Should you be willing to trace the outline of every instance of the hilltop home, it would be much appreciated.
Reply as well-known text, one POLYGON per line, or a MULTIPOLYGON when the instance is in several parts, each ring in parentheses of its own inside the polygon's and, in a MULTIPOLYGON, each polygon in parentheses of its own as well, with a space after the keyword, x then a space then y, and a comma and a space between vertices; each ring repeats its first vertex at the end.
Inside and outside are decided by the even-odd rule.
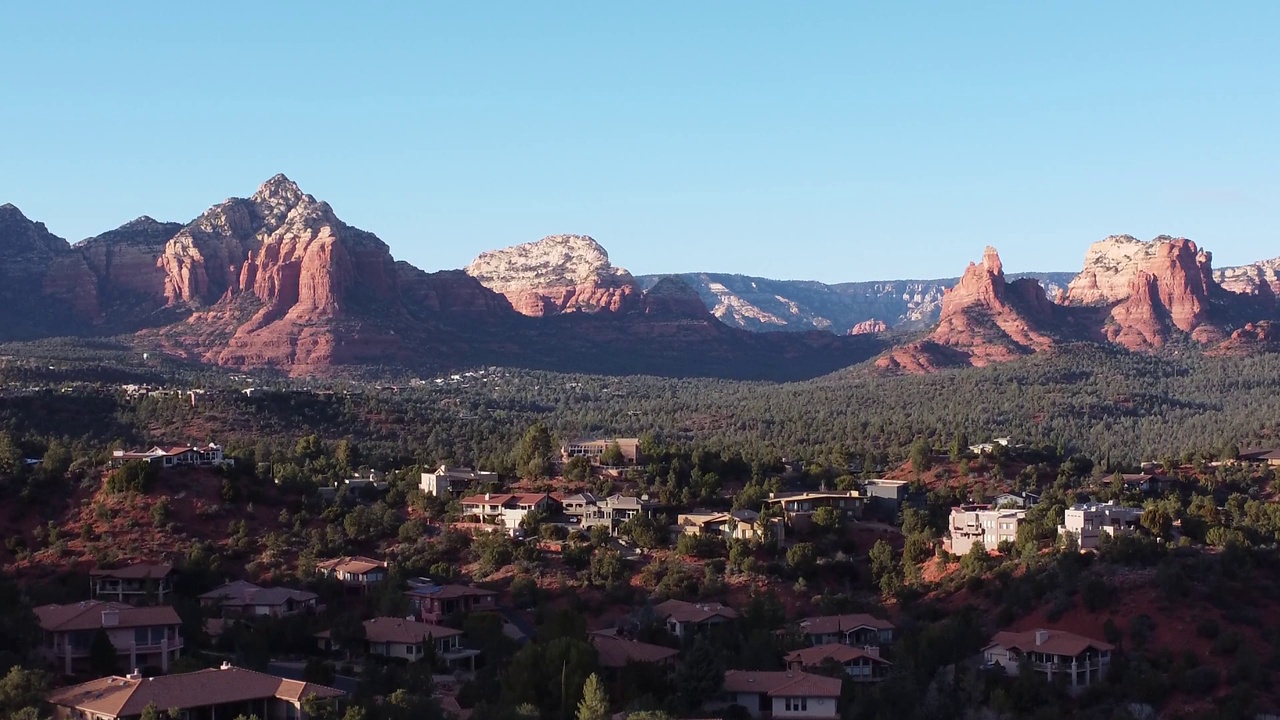
MULTIPOLYGON (((728 539, 741 539, 748 540, 761 539, 758 524, 759 513, 751 510, 742 509, 730 512, 696 511, 679 514, 677 518, 677 526, 683 534, 696 535, 714 535, 728 539)), ((775 532, 781 532, 781 519, 775 518, 770 521, 770 529, 775 532)))
POLYGON ((616 443, 621 453, 625 465, 636 465, 640 460, 639 442, 638 438, 617 438, 619 439, 585 440, 575 441, 565 445, 561 449, 562 458, 565 462, 574 457, 585 457, 594 465, 599 465, 601 457, 609 446, 616 443))
POLYGON ((797 623, 797 630, 811 646, 842 644, 854 646, 878 646, 892 644, 896 628, 893 623, 867 614, 857 614, 820 616, 803 619, 797 623))
POLYGON ((1063 525, 1058 527, 1059 536, 1069 532, 1076 536, 1080 550, 1098 549, 1103 535, 1114 536, 1121 533, 1134 531, 1140 524, 1144 509, 1120 506, 1109 503, 1082 503, 1074 505, 1065 511, 1063 525))
POLYGON ((1110 644, 1064 631, 1037 629, 1025 632, 998 632, 983 652, 984 661, 990 666, 1002 668, 1008 675, 1018 675, 1023 659, 1029 661, 1032 670, 1045 676, 1051 683, 1056 676, 1067 675, 1069 687, 1074 692, 1101 681, 1108 671, 1114 647, 1110 644))
POLYGON ((317 563, 316 572, 323 577, 333 578, 341 582, 346 589, 364 593, 374 586, 386 580, 389 568, 386 562, 362 556, 346 556, 317 563))
POLYGON ((796 530, 803 531, 811 525, 813 513, 820 508, 829 507, 836 509, 844 519, 861 518, 865 500, 864 496, 857 490, 848 491, 826 491, 783 493, 771 493, 766 503, 780 508, 787 524, 796 530))
POLYGON ((879 682, 887 676, 892 664, 881 656, 880 648, 875 646, 861 648, 843 644, 835 643, 831 644, 812 646, 794 651, 787 655, 786 660, 789 668, 794 671, 799 671, 809 668, 817 668, 831 662, 840 664, 853 682, 879 682))
POLYGON ((951 541, 951 552, 958 555, 967 554, 978 541, 989 551, 995 550, 1000 543, 1005 541, 1016 542, 1018 528, 1026 515, 1026 510, 1008 510, 994 509, 989 505, 964 505, 952 508, 949 521, 951 541))
POLYGON ((629 638, 619 636, 616 630, 603 630, 590 633, 589 640, 598 653, 598 662, 601 667, 618 672, 633 663, 645 663, 669 666, 673 666, 680 651, 668 647, 642 642, 629 638))
POLYGON ((69 675, 88 664, 92 641, 100 629, 106 633, 122 662, 132 668, 151 666, 167 671, 170 663, 179 657, 184 642, 180 634, 181 620, 172 607, 136 607, 120 603, 86 601, 64 605, 45 605, 34 609, 43 638, 39 652, 48 662, 60 664, 64 673, 69 675))
POLYGON ((91 597, 100 600, 127 603, 131 605, 163 605, 173 590, 173 565, 165 563, 156 564, 138 563, 117 569, 95 569, 90 572, 91 584, 91 597))
POLYGON ((460 502, 463 516, 513 536, 520 534, 522 523, 531 512, 538 511, 549 514, 558 511, 560 507, 559 501, 546 493, 495 494, 487 493, 462 498, 460 502))
POLYGON ((433 583, 411 580, 409 589, 406 594, 415 615, 427 623, 438 623, 455 614, 477 611, 489 611, 497 609, 497 592, 467 585, 437 585, 433 583))
POLYGON ((137 720, 147 706, 178 710, 182 720, 229 720, 236 717, 254 716, 264 720, 309 720, 302 708, 302 701, 309 697, 338 701, 346 696, 342 691, 318 684, 295 681, 239 668, 224 663, 221 668, 173 675, 144 678, 136 672, 127 676, 111 676, 56 690, 47 697, 55 720, 137 720))
MULTIPOLYGON (((658 503, 651 501, 647 495, 638 498, 619 494, 615 494, 603 499, 596 499, 593 505, 584 505, 584 511, 580 516, 581 527, 589 529, 598 525, 608 527, 611 533, 627 521, 638 515, 652 516, 654 510, 658 507, 658 503)), ((578 498, 574 497, 575 504, 578 498)))
POLYGON ((992 500, 992 504, 995 508, 1006 509, 1027 509, 1036 505, 1040 501, 1040 496, 1036 494, 1028 492, 1008 492, 997 496, 992 500))
POLYGON ((714 626, 733 622, 739 618, 739 614, 734 610, 718 603, 693 603, 672 599, 654 606, 655 614, 664 620, 667 629, 678 638, 683 640, 714 626))
POLYGON ((140 460, 161 468, 180 467, 210 467, 233 464, 233 460, 225 458, 222 447, 212 443, 202 446, 179 446, 165 447, 155 446, 148 450, 133 451, 115 450, 109 462, 111 467, 119 467, 132 460, 140 460))
POLYGON ((432 473, 421 473, 420 488, 424 494, 433 495, 440 497, 458 497, 466 493, 470 488, 483 483, 499 481, 498 472, 478 471, 471 468, 450 467, 443 464, 432 473))
POLYGON ((1252 448, 1238 453, 1238 460, 1242 462, 1265 464, 1271 466, 1280 466, 1280 449, 1274 448, 1252 448))
POLYGON ((265 588, 243 581, 234 581, 199 596, 201 606, 205 608, 218 608, 223 616, 280 617, 314 611, 317 607, 318 596, 312 592, 279 587, 265 588))
POLYGON ((748 671, 730 670, 725 673, 722 691, 718 697, 703 707, 710 711, 719 710, 734 705, 742 706, 752 718, 770 717, 777 718, 838 718, 838 702, 841 692, 841 679, 810 674, 799 671, 748 671))
MULTIPOLYGON (((415 661, 427 656, 428 648, 432 648, 437 662, 452 669, 474 670, 474 659, 480 651, 463 648, 461 644, 462 631, 446 627, 401 618, 379 617, 364 621, 365 637, 361 650, 366 654, 415 661)), ((317 634, 322 650, 331 651, 343 649, 335 646, 329 630, 317 634)))

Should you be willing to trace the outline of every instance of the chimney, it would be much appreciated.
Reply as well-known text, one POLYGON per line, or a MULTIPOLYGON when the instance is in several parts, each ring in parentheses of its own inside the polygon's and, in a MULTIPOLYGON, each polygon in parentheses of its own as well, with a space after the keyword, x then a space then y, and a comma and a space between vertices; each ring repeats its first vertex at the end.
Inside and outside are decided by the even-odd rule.
POLYGON ((119 625, 119 611, 114 608, 102 611, 101 618, 103 627, 115 627, 119 625))
POLYGON ((233 665, 229 662, 225 661, 221 663, 220 668, 222 670, 227 670, 232 669, 233 665))
POLYGON ((769 499, 776 499, 776 493, 774 492, 770 492, 769 495, 769 499))
POLYGON ((133 671, 126 676, 126 679, 132 681, 140 681, 142 678, 142 676, 139 669, 135 668, 133 671))
POLYGON ((487 492, 485 494, 485 500, 490 502, 491 498, 491 493, 487 492))
POLYGON ((880 647, 872 645, 865 647, 865 650, 869 656, 876 658, 880 658, 880 647))
POLYGON ((1049 630, 1039 629, 1035 631, 1035 642, 1036 646, 1040 646, 1049 640, 1049 630))

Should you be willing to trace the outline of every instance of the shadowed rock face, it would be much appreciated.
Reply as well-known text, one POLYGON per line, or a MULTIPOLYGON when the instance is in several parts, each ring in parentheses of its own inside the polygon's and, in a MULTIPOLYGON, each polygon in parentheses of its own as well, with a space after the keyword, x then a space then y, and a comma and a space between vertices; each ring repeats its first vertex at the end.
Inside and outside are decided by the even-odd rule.
POLYGON ((593 238, 577 235, 552 235, 540 240, 482 254, 466 268, 466 272, 490 289, 505 296, 520 314, 536 317, 573 312, 616 312, 634 309, 640 290, 636 281, 626 270, 612 266, 606 251, 593 238))

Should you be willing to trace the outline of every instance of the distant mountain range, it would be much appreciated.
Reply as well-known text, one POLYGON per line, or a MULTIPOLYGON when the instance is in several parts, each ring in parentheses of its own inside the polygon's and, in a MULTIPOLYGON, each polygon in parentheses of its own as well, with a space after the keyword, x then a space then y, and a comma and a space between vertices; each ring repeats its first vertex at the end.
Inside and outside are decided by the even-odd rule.
POLYGON ((885 372, 916 372, 1001 361, 1078 342, 1111 343, 1142 352, 1185 340, 1217 353, 1271 351, 1280 345, 1272 326, 1280 290, 1280 259, 1214 271, 1209 254, 1187 239, 1160 237, 1148 242, 1117 235, 1090 246, 1082 272, 1005 275, 994 249, 957 279, 822 284, 710 273, 633 277, 588 236, 559 235, 482 254, 465 269, 429 273, 395 259, 378 236, 343 223, 329 206, 278 174, 247 198, 228 198, 187 223, 158 222, 146 216, 72 246, 11 205, 0 206, 0 341, 69 336, 117 336, 141 350, 231 368, 272 369, 298 376, 351 372, 438 371, 476 365, 499 365, 597 373, 783 379, 811 377, 872 359, 885 372))

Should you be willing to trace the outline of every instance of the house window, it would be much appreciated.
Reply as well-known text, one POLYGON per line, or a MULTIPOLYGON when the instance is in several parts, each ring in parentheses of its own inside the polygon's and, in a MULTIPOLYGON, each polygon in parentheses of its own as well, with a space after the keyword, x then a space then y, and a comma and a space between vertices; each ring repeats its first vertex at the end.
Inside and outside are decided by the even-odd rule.
POLYGON ((785 708, 787 712, 803 712, 807 711, 807 698, 785 698, 785 708))

